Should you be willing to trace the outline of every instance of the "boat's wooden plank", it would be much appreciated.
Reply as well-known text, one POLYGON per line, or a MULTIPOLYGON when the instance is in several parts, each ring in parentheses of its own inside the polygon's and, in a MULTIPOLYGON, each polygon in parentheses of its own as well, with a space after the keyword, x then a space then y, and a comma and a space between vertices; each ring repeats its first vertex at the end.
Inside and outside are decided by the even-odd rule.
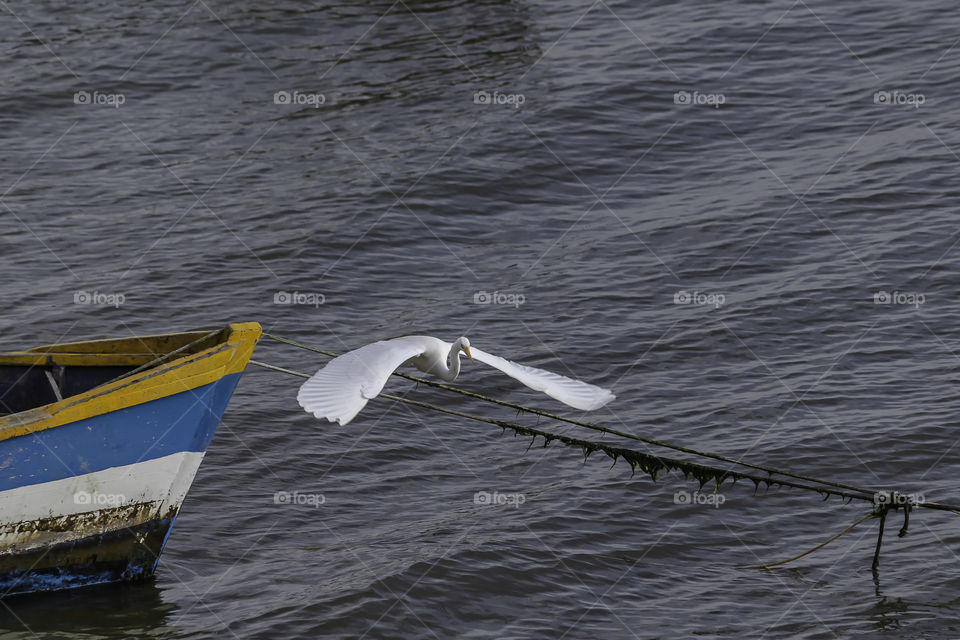
POLYGON ((44 430, 96 415, 113 411, 193 389, 217 380, 227 374, 243 372, 262 331, 258 323, 229 324, 226 342, 218 346, 204 350, 197 354, 187 355, 124 379, 116 381, 38 408, 0 417, 0 441, 44 430))

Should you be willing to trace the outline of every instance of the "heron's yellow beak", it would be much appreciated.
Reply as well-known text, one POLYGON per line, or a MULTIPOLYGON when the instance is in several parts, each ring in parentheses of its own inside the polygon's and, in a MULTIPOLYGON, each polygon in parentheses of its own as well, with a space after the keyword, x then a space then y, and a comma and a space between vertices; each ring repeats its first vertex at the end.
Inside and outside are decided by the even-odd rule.
POLYGON ((463 350, 468 357, 472 360, 473 359, 470 350, 469 346, 462 346, 463 350))

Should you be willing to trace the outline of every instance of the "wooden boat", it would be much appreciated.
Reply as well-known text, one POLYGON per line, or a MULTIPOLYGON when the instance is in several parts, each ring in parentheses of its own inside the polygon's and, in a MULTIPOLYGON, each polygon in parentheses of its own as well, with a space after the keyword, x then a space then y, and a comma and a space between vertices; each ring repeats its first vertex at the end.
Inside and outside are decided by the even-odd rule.
POLYGON ((0 353, 0 597, 12 594, 62 589, 108 582, 141 579, 152 575, 178 512, 223 413, 262 331, 257 323, 242 323, 215 330, 67 343, 37 347, 21 352, 0 353))

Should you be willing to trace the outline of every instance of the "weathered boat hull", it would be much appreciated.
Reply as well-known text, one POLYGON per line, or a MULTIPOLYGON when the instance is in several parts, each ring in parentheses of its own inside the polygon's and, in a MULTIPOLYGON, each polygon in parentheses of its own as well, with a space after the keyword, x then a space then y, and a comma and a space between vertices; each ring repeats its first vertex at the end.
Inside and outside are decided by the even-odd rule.
POLYGON ((233 339, 115 383, 42 407, 40 419, 30 420, 32 410, 0 418, 0 596, 144 578, 152 575, 181 506, 259 334, 259 325, 234 325, 233 339), (83 417, 75 417, 78 407, 83 417))

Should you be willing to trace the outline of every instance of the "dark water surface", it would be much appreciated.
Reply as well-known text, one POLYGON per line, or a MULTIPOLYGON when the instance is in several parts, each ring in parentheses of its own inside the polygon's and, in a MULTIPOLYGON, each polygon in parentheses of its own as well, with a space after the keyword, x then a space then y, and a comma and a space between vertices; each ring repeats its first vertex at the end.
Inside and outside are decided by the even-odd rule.
MULTIPOLYGON (((265 3, 204 0, 183 3, 23 2, 0 3, 0 203, 4 348, 258 320, 269 331, 339 351, 398 334, 466 335, 483 349, 612 387, 619 399, 590 418, 611 427, 860 485, 920 492, 929 500, 960 503, 958 261, 960 46, 955 4, 945 2, 443 2, 265 3), (323 305, 273 304, 278 291, 323 295, 323 305), (79 292, 124 296, 121 305, 74 303, 79 292), (298 104, 275 104, 277 91, 298 104)), ((697 486, 672 473, 654 483, 623 465, 558 446, 532 448, 491 426, 375 400, 346 428, 318 422, 295 406, 297 379, 252 369, 237 389, 151 582, 2 602, 2 638, 494 638, 851 637, 869 633, 908 638, 956 637, 960 631, 960 520, 949 514, 917 511, 905 539, 889 521, 880 573, 869 572, 877 523, 866 523, 817 553, 771 572, 742 568, 799 554, 860 518, 869 507, 779 488, 753 496, 752 486, 724 486, 722 506, 675 504, 674 494, 697 486), (323 506, 274 504, 276 491, 323 494, 323 506), (474 504, 478 491, 523 494, 517 507, 474 504)), ((477 364, 458 380, 464 387, 553 410, 560 406, 477 364)), ((537 421, 395 379, 387 390, 508 420, 537 421)), ((325 358, 265 340, 256 358, 306 372, 325 358)))

